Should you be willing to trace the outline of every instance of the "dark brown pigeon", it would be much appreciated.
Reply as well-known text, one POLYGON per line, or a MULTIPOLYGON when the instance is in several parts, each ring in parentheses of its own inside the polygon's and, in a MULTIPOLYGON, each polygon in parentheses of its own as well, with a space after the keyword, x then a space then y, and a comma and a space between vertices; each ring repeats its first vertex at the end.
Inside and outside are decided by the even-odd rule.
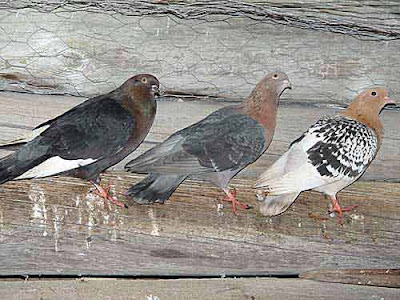
POLYGON ((227 186, 230 180, 241 170, 258 159, 270 145, 275 129, 278 100, 284 90, 291 87, 287 74, 278 72, 270 74, 261 80, 251 94, 243 104, 225 107, 211 114, 204 119, 171 135, 167 140, 131 161, 124 168, 130 172, 150 174, 143 180, 129 189, 126 194, 130 198, 129 205, 135 202, 140 204, 163 203, 167 200, 183 180, 192 175, 209 180, 222 189, 227 196, 222 199, 232 203, 233 211, 236 215, 236 204, 245 209, 247 206, 240 203, 235 199, 235 191, 230 191, 227 186))
POLYGON ((312 189, 323 193, 332 200, 332 211, 338 214, 339 223, 342 223, 343 212, 350 211, 357 206, 341 207, 336 198, 337 193, 360 178, 378 153, 383 137, 383 126, 379 118, 379 113, 385 105, 396 103, 389 98, 387 90, 381 87, 376 87, 364 91, 358 95, 348 108, 336 115, 322 117, 301 136, 291 144, 289 150, 285 153, 265 172, 259 178, 255 186, 258 190, 257 196, 261 202, 260 210, 263 215, 272 216, 280 214, 287 210, 301 192, 307 190, 312 189))
POLYGON ((97 189, 96 194, 120 206, 125 206, 109 195, 109 188, 104 188, 100 185, 99 174, 120 161, 136 149, 145 138, 153 122, 156 110, 155 94, 158 94, 159 83, 156 77, 147 74, 135 75, 110 93, 92 98, 75 107, 61 115, 40 125, 32 131, 39 134, 12 154, 0 160, 0 184, 13 180, 39 178, 61 174, 90 180, 97 189))

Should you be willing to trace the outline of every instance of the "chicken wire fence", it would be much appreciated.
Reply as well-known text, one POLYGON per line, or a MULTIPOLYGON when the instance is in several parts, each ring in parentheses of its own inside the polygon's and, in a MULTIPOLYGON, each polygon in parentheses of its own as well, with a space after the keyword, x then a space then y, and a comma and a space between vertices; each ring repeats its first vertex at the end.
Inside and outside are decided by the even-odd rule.
MULTIPOLYGON (((342 18, 330 19, 322 13, 314 15, 322 7, 307 5, 299 12, 295 10, 288 12, 285 6, 273 8, 239 1, 173 1, 168 6, 166 1, 1 1, 0 7, 0 89, 5 90, 51 94, 67 94, 79 96, 90 96, 111 90, 136 73, 154 73, 168 94, 182 97, 186 94, 193 96, 224 97, 239 99, 248 94, 260 78, 270 71, 280 69, 293 76, 302 97, 310 99, 311 94, 320 95, 322 90, 327 99, 336 99, 338 86, 342 98, 347 98, 359 88, 387 80, 387 71, 381 72, 371 78, 359 58, 344 58, 352 50, 359 48, 361 60, 367 59, 388 67, 399 60, 388 62, 386 56, 369 50, 361 44, 366 40, 395 40, 400 36, 399 29, 376 20, 367 26, 350 19, 342 18), (311 83, 318 84, 319 93, 300 81, 310 77, 311 83), (349 36, 355 36, 350 40, 343 40, 349 36), (331 51, 335 57, 328 57, 331 51)), ((366 11, 372 15, 374 11, 370 8, 366 11)), ((335 8, 327 2, 328 8, 335 8)))

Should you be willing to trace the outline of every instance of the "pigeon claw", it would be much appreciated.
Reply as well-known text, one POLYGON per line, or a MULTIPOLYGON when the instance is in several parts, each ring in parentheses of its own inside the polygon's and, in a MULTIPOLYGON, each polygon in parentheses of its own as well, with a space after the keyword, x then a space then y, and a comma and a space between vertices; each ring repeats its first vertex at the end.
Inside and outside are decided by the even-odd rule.
POLYGON ((243 204, 236 200, 236 189, 231 190, 225 191, 226 195, 226 196, 223 197, 222 200, 223 201, 231 202, 232 206, 232 210, 235 215, 238 215, 237 208, 237 206, 244 210, 250 209, 253 207, 246 204, 243 204))
POLYGON ((91 183, 95 186, 96 190, 93 191, 94 194, 102 198, 105 202, 108 201, 118 206, 123 208, 127 208, 127 206, 123 203, 117 200, 117 199, 110 195, 110 185, 107 185, 107 187, 103 188, 101 185, 94 182, 91 183))
POLYGON ((332 202, 332 209, 329 210, 329 214, 333 212, 337 214, 338 218, 338 223, 341 225, 343 225, 343 213, 345 212, 349 212, 353 210, 359 206, 357 205, 350 205, 342 208, 339 204, 335 197, 330 197, 332 202))

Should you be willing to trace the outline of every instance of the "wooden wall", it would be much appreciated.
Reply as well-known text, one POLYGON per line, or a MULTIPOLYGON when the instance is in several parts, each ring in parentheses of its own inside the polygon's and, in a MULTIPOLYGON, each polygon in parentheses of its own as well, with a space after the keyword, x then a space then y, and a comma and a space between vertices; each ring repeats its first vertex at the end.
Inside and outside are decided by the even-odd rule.
MULTIPOLYGON (((285 214, 272 218, 259 215, 252 185, 255 178, 277 159, 292 141, 322 114, 334 114, 337 108, 349 102, 359 90, 374 84, 382 84, 390 89, 392 97, 400 102, 400 7, 397 1, 322 1, 312 0, 280 1, 199 1, 187 0, 121 1, 18 0, 0 2, 0 91, 0 129, 0 143, 28 133, 31 128, 81 102, 86 97, 110 91, 132 75, 145 72, 153 73, 159 78, 167 95, 176 97, 180 101, 160 101, 155 122, 146 140, 130 159, 160 142, 173 132, 194 122, 228 103, 219 100, 238 101, 247 96, 258 80, 271 70, 280 69, 288 73, 294 88, 285 94, 279 109, 278 124, 273 143, 264 156, 231 182, 238 190, 238 200, 256 207, 236 215, 220 200, 222 192, 208 183, 192 180, 185 181, 165 205, 135 206, 125 209, 104 203, 90 192, 90 185, 81 180, 59 177, 6 183, 0 187, 0 280, 0 299, 100 299, 198 299, 265 299, 273 298, 296 299, 396 299, 400 282, 399 240, 400 156, 399 110, 384 110, 385 139, 379 155, 362 179, 339 194, 341 203, 359 205, 356 210, 346 215, 343 227, 328 212, 328 201, 317 192, 304 192, 285 214), (22 277, 28 280, 30 276, 77 280, 17 282, 8 280, 22 277), (82 276, 107 277, 100 280, 85 280, 82 276), (282 279, 267 276, 292 277, 282 279)), ((111 183, 112 192, 123 202, 122 192, 142 177, 120 171, 124 161, 102 176, 104 184, 111 183)), ((9 150, 0 149, 0 157, 9 154, 9 150)))
POLYGON ((396 95, 400 93, 399 77, 400 57, 398 53, 400 46, 400 7, 396 1, 297 1, 57 1, 9 1, 0 3, 0 90, 89 96, 108 91, 136 73, 150 72, 159 77, 164 88, 171 94, 189 93, 237 100, 247 96, 258 80, 271 70, 280 69, 288 73, 293 84, 293 91, 286 94, 283 99, 292 102, 347 103, 361 89, 374 84, 384 84, 396 95))

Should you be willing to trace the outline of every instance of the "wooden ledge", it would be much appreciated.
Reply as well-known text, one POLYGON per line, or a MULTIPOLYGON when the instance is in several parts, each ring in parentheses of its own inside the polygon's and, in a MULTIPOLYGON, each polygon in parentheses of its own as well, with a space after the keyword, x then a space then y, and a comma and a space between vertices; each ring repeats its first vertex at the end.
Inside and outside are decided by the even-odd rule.
MULTIPOLYGON (((107 204, 89 192, 92 186, 78 179, 56 177, 48 179, 12 182, 0 186, 0 241, 1 275, 42 274, 72 274, 155 276, 197 276, 295 274, 314 269, 329 268, 366 268, 400 268, 398 251, 400 244, 400 184, 392 183, 358 182, 338 194, 341 204, 359 205, 356 211, 346 216, 344 226, 338 225, 337 220, 327 214, 328 202, 320 193, 305 191, 286 213, 274 218, 265 218, 254 209, 240 212, 239 216, 234 216, 230 208, 218 200, 222 195, 221 191, 205 182, 190 180, 184 182, 165 205, 140 206, 136 205, 126 210, 107 204)), ((122 172, 112 172, 103 175, 103 184, 111 183, 112 189, 122 201, 121 193, 142 177, 122 172)), ((235 179, 231 184, 238 189, 238 198, 245 203, 257 206, 251 180, 235 179)))

